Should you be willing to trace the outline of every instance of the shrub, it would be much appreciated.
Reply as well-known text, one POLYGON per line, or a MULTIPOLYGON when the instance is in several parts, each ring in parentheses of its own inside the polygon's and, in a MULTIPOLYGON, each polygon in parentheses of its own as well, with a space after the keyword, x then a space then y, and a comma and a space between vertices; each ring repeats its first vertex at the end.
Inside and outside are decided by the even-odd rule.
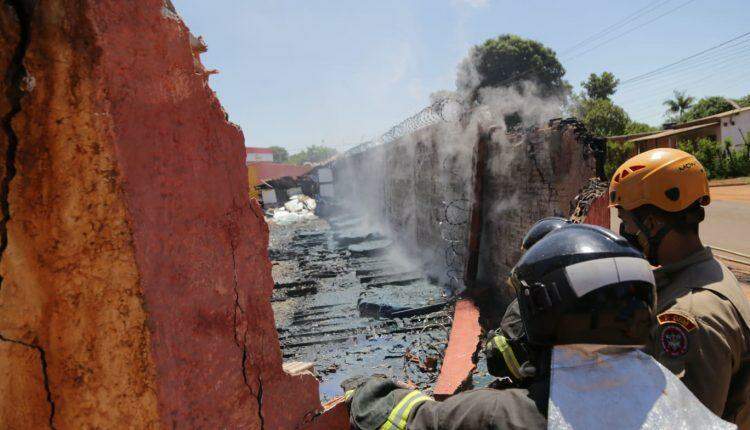
POLYGON ((750 175, 750 145, 746 144, 742 147, 738 149, 732 149, 732 140, 728 139, 721 143, 711 139, 703 138, 703 139, 682 141, 678 143, 678 148, 694 155, 706 169, 710 179, 716 179, 727 178, 750 175))
POLYGON ((605 174, 607 178, 611 178, 617 168, 632 156, 635 144, 631 142, 619 142, 607 141, 607 148, 605 164, 605 174))

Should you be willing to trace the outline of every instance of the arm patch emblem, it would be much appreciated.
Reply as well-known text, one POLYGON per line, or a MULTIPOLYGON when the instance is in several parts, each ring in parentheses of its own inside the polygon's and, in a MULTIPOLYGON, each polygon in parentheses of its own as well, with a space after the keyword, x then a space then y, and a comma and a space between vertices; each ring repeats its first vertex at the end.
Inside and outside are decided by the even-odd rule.
POLYGON ((689 346, 688 333, 683 327, 677 324, 669 323, 661 326, 660 344, 666 355, 671 358, 676 358, 684 356, 688 351, 689 346))
POLYGON ((691 316, 679 311, 667 311, 657 316, 658 321, 660 326, 667 324, 673 324, 679 326, 683 329, 688 332, 695 330, 697 326, 696 320, 691 316))

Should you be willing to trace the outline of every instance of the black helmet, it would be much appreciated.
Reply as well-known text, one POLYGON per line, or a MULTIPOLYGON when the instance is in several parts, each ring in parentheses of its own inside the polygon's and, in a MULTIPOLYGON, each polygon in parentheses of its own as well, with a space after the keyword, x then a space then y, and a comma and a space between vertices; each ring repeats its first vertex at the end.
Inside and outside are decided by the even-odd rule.
POLYGON ((515 288, 529 343, 544 345, 583 343, 626 345, 645 344, 654 318, 655 298, 655 283, 651 269, 641 253, 630 246, 625 239, 604 228, 585 224, 571 224, 546 235, 526 252, 511 272, 510 282, 515 288))
POLYGON ((564 218, 558 217, 547 217, 539 221, 530 228, 525 235, 522 241, 521 248, 524 252, 545 236, 551 232, 558 229, 571 224, 572 222, 564 218))

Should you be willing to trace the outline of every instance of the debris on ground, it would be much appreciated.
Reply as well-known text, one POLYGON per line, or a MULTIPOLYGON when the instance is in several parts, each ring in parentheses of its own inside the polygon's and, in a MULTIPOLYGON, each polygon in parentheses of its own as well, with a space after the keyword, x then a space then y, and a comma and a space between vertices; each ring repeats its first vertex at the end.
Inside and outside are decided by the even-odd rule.
POLYGON ((317 206, 316 200, 310 197, 301 194, 292 196, 288 202, 281 207, 273 209, 269 209, 267 213, 272 216, 271 220, 277 224, 282 225, 289 225, 304 221, 308 221, 316 219, 315 210, 317 206))
POLYGON ((284 360, 314 362, 324 401, 341 394, 340 382, 357 375, 368 375, 376 371, 396 380, 406 381, 429 392, 439 372, 452 321, 453 301, 444 288, 428 278, 418 265, 409 262, 397 252, 395 243, 382 232, 366 227, 367 223, 354 217, 341 215, 329 221, 316 219, 304 224, 271 223, 269 254, 273 262, 273 277, 276 282, 272 298, 275 317, 284 360), (407 356, 416 357, 417 362, 405 361, 407 356))

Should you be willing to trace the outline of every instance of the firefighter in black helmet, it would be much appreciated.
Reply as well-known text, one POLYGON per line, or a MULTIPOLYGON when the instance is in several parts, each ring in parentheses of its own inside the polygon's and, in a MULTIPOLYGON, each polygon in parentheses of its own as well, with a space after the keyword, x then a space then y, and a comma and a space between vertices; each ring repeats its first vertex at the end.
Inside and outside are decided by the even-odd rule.
MULTIPOLYGON (((537 348, 529 344, 526 337, 520 312, 518 301, 514 299, 508 306, 498 328, 490 331, 487 335, 483 350, 488 372, 499 379, 493 384, 498 387, 525 387, 536 374, 535 359, 537 348)), ((566 226, 573 224, 570 220, 560 217, 547 217, 536 222, 525 234, 521 244, 521 249, 524 253, 537 242, 550 233, 566 226)))
POLYGON ((570 225, 547 234, 528 250, 511 272, 511 283, 515 289, 524 326, 530 343, 539 347, 540 353, 533 358, 539 374, 528 387, 501 390, 479 389, 458 394, 442 402, 437 402, 417 390, 404 389, 398 384, 383 378, 371 378, 357 388, 347 392, 352 429, 463 429, 546 428, 549 391, 550 352, 553 345, 587 343, 617 345, 642 345, 646 343, 654 315, 655 289, 650 267, 639 252, 628 245, 626 240, 605 229, 584 225, 570 225))

